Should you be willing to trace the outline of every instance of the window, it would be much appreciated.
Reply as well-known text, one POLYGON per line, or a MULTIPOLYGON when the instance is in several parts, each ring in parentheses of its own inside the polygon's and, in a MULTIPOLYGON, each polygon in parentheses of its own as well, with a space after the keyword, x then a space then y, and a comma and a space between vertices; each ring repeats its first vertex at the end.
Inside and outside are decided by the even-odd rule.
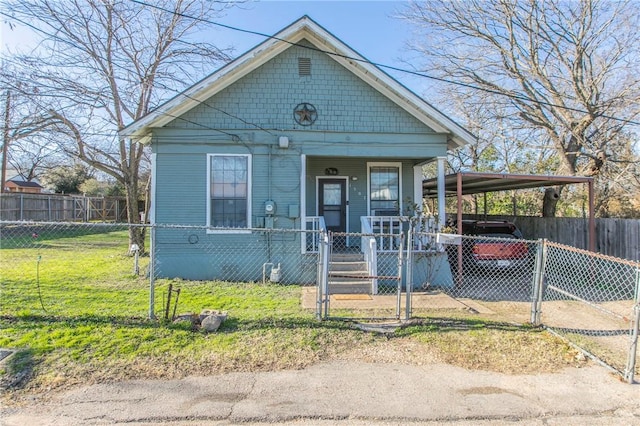
POLYGON ((208 209, 208 226, 230 228, 248 228, 250 223, 250 189, 251 164, 249 155, 211 155, 207 156, 209 160, 208 169, 209 192, 208 209))
POLYGON ((400 165, 385 165, 370 165, 369 170, 370 200, 370 209, 371 215, 378 216, 391 216, 398 215, 400 210, 400 165))

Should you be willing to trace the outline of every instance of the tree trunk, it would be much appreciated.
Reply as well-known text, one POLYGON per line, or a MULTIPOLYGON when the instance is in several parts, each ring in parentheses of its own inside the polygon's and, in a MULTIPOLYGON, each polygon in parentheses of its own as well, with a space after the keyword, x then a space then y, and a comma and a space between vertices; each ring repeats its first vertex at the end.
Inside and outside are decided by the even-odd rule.
POLYGON ((543 217, 555 217, 556 213, 557 204, 559 200, 560 196, 560 189, 555 187, 550 187, 545 189, 543 201, 542 214, 543 217))
MULTIPOLYGON (((127 182, 125 184, 126 192, 127 214, 128 224, 141 224, 140 213, 138 205, 138 190, 137 185, 127 182)), ((129 226, 129 246, 136 244, 139 248, 140 254, 145 253, 145 228, 137 226, 129 226)))

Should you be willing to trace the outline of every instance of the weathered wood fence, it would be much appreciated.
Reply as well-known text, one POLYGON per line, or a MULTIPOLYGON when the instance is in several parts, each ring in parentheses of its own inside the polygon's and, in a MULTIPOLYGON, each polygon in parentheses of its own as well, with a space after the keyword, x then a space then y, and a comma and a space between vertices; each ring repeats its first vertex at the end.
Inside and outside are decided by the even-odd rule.
MULTIPOLYGON (((583 249, 588 249, 588 218, 543 217, 521 216, 485 216, 463 215, 464 219, 493 220, 505 220, 514 222, 521 230, 525 238, 533 240, 543 238, 559 243, 583 249)), ((640 260, 640 219, 598 218, 594 221, 596 225, 596 251, 600 253, 636 261, 640 260)))
POLYGON ((1 193, 0 198, 0 219, 8 221, 46 221, 50 222, 67 221, 87 222, 92 221, 106 221, 127 222, 125 197, 91 197, 51 194, 1 193))

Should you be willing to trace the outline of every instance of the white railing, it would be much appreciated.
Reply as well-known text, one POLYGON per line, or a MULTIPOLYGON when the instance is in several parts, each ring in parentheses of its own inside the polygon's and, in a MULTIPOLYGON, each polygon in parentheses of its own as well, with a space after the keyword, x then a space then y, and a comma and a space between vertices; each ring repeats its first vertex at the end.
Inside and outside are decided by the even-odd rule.
POLYGON ((326 231, 326 227, 324 217, 320 216, 309 216, 311 217, 306 217, 304 230, 313 232, 304 232, 302 240, 302 253, 319 253, 320 237, 320 231, 326 231))
POLYGON ((367 265, 368 276, 371 277, 372 294, 377 294, 378 290, 377 267, 377 244, 376 237, 373 236, 373 230, 370 222, 367 217, 362 216, 361 219, 361 233, 363 234, 361 237, 361 250, 364 255, 364 259, 367 265))
POLYGON ((433 237, 433 235, 439 232, 438 224, 434 216, 421 216, 415 221, 414 229, 413 250, 420 251, 435 250, 437 249, 436 242, 433 237))
POLYGON ((363 228, 362 232, 364 232, 364 223, 366 223, 372 234, 377 234, 376 238, 377 242, 377 250, 380 252, 395 252, 398 248, 398 236, 403 230, 403 222, 408 222, 408 217, 396 216, 364 216, 360 218, 363 228))

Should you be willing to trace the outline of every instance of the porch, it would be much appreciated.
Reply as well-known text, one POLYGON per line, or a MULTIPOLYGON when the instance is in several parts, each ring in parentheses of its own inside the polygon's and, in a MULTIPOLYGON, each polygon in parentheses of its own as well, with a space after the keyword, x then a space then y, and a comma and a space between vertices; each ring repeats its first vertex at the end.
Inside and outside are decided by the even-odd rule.
POLYGON ((307 232, 303 233, 303 253, 317 253, 321 263, 318 281, 326 280, 326 294, 392 295, 409 287, 413 290, 424 290, 435 287, 451 287, 453 282, 447 255, 442 246, 436 242, 438 226, 433 216, 367 216, 361 218, 361 233, 339 233, 327 232, 324 217, 307 217, 307 232))

